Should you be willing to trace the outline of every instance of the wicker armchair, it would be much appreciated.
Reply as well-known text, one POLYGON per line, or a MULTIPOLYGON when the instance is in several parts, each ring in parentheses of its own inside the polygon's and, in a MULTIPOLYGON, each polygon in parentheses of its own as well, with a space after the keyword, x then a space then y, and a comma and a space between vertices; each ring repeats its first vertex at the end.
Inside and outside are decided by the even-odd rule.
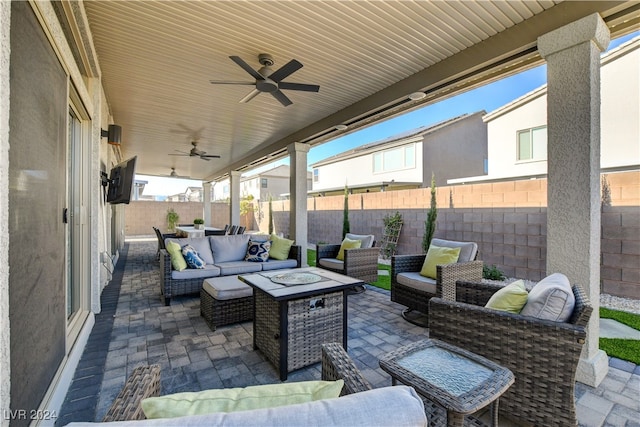
POLYGON ((316 256, 316 266, 328 270, 361 280, 366 283, 371 283, 378 280, 378 264, 379 248, 375 247, 375 239, 373 235, 358 235, 347 233, 346 237, 352 240, 361 240, 362 244, 360 248, 356 249, 346 249, 344 252, 344 260, 338 260, 337 257, 341 244, 323 244, 317 245, 316 256))
POLYGON ((576 285, 572 287, 575 298, 575 308, 568 322, 557 322, 484 308, 490 297, 503 286, 490 284, 458 282, 456 296, 457 302, 436 298, 431 299, 429 310, 429 336, 452 344, 483 356, 511 370, 516 378, 515 384, 500 398, 500 410, 503 415, 538 425, 553 426, 575 426, 577 421, 574 397, 575 374, 586 335, 585 327, 593 310, 580 286, 576 285))
MULTIPOLYGON (((145 416, 141 406, 142 399, 160 395, 160 366, 155 364, 150 366, 140 366, 135 368, 104 417, 103 422, 111 421, 144 420, 145 416)), ((329 380, 343 379, 345 383, 340 396, 368 390, 372 388, 368 381, 361 374, 340 344, 336 343, 323 344, 322 353, 322 380, 329 380)))
POLYGON ((472 242, 461 242, 438 239, 433 238, 432 245, 440 247, 461 247, 460 255, 457 263, 437 266, 437 276, 436 280, 423 277, 419 275, 427 254, 411 255, 396 255, 392 257, 391 266, 391 300, 407 307, 402 313, 403 318, 412 323, 422 326, 427 327, 428 323, 429 300, 434 297, 455 301, 456 297, 456 280, 481 282, 482 278, 483 261, 475 261, 477 254, 477 244, 472 242), (415 311, 420 313, 411 313, 415 311))

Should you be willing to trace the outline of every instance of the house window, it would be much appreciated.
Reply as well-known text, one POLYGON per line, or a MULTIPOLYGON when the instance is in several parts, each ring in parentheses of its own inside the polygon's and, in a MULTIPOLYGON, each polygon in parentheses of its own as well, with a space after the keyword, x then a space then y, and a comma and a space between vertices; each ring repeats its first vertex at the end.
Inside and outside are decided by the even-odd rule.
POLYGON ((267 188, 268 186, 268 182, 267 178, 261 178, 261 188, 267 188))
POLYGON ((388 172, 411 168, 415 166, 415 144, 410 144, 379 152, 373 153, 373 173, 388 172))
POLYGON ((533 128, 517 131, 517 161, 540 160, 546 160, 547 156, 547 126, 542 126, 540 127, 533 128))
POLYGON ((318 170, 317 168, 313 170, 313 182, 318 182, 319 178, 319 168, 318 170))

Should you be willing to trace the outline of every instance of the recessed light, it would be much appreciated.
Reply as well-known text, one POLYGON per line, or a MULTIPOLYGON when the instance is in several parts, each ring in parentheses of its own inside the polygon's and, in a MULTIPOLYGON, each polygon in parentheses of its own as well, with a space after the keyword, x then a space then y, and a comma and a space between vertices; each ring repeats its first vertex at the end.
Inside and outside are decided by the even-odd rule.
POLYGON ((339 124, 334 127, 337 130, 345 130, 349 127, 347 125, 343 124, 339 124))
POLYGON ((426 95, 424 92, 416 92, 409 94, 408 98, 411 100, 418 100, 422 99, 427 96, 426 95))

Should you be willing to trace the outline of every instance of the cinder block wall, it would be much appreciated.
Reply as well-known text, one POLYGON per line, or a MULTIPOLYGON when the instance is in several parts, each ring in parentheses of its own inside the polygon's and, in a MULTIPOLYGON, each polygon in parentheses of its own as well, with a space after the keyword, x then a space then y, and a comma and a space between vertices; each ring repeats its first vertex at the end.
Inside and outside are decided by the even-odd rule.
MULTIPOLYGON (((178 223, 192 223, 195 218, 203 218, 203 204, 199 202, 166 202, 144 201, 133 201, 125 207, 125 231, 127 236, 146 235, 154 235, 152 227, 157 227, 165 234, 168 230, 168 224, 166 218, 168 210, 172 208, 177 212, 180 218, 178 223)), ((229 205, 226 203, 212 203, 211 210, 212 226, 222 228, 229 223, 230 216, 229 205)))
MULTIPOLYGON (((546 179, 502 182, 437 187, 437 201, 438 211, 436 237, 454 240, 475 241, 479 246, 479 258, 489 265, 497 265, 507 276, 538 280, 546 275, 546 198, 546 179)), ((611 206, 603 207, 602 215, 601 272, 602 291, 610 294, 640 299, 640 171, 607 174, 606 179, 611 197, 611 206)), ((420 253, 425 221, 430 205, 430 188, 377 193, 363 193, 350 195, 348 199, 350 230, 358 234, 373 234, 380 240, 382 233, 384 216, 399 211, 404 221, 398 244, 398 254, 420 253)), ((171 206, 181 215, 181 222, 189 222, 202 215, 202 203, 131 202, 126 208, 126 235, 151 234, 151 226, 157 224, 166 231, 166 211, 171 206)), ((342 238, 344 196, 308 198, 308 243, 339 243, 342 238)), ((273 201, 274 232, 289 236, 289 201, 273 201)), ((268 202, 261 204, 248 221, 256 221, 251 228, 268 232, 268 202)), ((229 206, 224 203, 214 203, 212 207, 213 226, 222 227, 229 222, 229 206)))

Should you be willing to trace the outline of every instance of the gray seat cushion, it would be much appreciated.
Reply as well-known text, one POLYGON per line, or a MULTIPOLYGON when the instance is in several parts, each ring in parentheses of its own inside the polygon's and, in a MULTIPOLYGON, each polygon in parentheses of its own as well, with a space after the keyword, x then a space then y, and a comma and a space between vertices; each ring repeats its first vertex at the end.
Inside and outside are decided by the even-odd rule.
POLYGON ((475 242, 463 242, 447 240, 432 238, 431 244, 438 247, 460 248, 460 253, 458 259, 459 263, 463 262, 467 262, 475 260, 477 252, 478 247, 475 242))
POLYGON ((437 280, 422 276, 419 272, 405 272, 396 274, 396 280, 399 284, 425 292, 433 294, 436 294, 436 281, 437 280))
POLYGON ((253 262, 245 261, 227 261, 229 262, 217 263, 215 265, 220 268, 221 275, 225 276, 251 273, 258 272, 262 270, 262 263, 253 262))
POLYGON ((227 276, 205 279, 203 283, 203 289, 214 298, 218 300, 227 300, 253 296, 253 289, 248 285, 240 281, 237 276, 227 276))
POLYGON ((203 269, 196 269, 188 268, 181 271, 171 270, 171 277, 176 280, 185 279, 204 278, 220 276, 221 272, 220 268, 206 263, 203 269))
POLYGON ((319 261, 319 266, 341 271, 344 271, 344 263, 343 261, 332 258, 321 258, 319 261))
POLYGON ((260 263, 263 271, 267 271, 280 269, 291 268, 297 268, 297 260, 293 259, 281 260, 270 259, 266 262, 260 263))

